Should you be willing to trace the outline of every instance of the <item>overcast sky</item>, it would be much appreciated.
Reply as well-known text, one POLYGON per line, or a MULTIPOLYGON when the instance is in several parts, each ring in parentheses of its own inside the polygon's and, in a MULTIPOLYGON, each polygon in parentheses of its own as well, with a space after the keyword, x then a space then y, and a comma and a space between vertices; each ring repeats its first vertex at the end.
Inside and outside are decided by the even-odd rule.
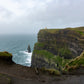
POLYGON ((40 29, 47 27, 48 28, 62 28, 69 27, 84 26, 84 0, 0 0, 0 34, 22 34, 37 33, 39 30, 40 29))

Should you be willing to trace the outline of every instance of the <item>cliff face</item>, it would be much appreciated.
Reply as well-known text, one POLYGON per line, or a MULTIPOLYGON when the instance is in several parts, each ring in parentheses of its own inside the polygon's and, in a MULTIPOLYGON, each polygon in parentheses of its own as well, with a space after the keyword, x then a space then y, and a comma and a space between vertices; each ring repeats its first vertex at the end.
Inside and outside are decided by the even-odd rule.
POLYGON ((40 68, 44 67, 49 68, 57 68, 58 64, 57 65, 55 58, 56 60, 56 56, 59 56, 65 59, 70 59, 76 57, 80 55, 84 49, 84 27, 79 27, 81 28, 75 28, 59 29, 43 29, 39 31, 38 36, 38 41, 36 44, 35 43, 34 50, 32 58, 32 67, 36 67, 40 68))
POLYGON ((73 59, 68 63, 66 65, 64 69, 64 70, 69 72, 69 74, 84 74, 84 50, 81 55, 73 59))

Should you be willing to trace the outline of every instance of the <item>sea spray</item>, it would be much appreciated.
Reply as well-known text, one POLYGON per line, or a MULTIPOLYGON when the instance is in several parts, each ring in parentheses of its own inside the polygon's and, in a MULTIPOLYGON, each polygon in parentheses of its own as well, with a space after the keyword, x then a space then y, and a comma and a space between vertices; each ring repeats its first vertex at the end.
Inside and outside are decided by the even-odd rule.
POLYGON ((31 65, 31 59, 32 53, 28 53, 27 51, 19 51, 18 54, 14 54, 13 59, 13 61, 17 64, 21 64, 21 65, 30 67, 31 65), (20 58, 20 55, 24 55, 22 56, 20 58), (16 57, 17 55, 17 59, 16 57))
POLYGON ((28 53, 27 46, 28 48, 28 44, 30 44, 31 48, 31 52, 33 52, 34 45, 37 41, 37 35, 29 34, 27 35, 1 35, 0 38, 0 51, 7 51, 11 53, 12 53, 13 57, 12 60, 17 64, 19 64, 25 66, 31 66, 31 57, 32 53, 28 53))

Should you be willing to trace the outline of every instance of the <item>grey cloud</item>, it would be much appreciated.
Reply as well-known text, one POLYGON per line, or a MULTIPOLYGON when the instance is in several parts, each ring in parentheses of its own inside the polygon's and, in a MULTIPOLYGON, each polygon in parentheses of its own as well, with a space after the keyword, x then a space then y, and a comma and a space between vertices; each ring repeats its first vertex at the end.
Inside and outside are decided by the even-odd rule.
MULTIPOLYGON (((18 18, 10 24, 6 24, 5 27, 3 23, 2 25, 1 23, 0 28, 6 29, 4 30, 8 30, 9 31, 4 33, 8 33, 12 33, 10 32, 17 34, 15 33, 21 34, 21 33, 25 34, 32 33, 36 33, 40 30, 39 29, 43 28, 47 26, 49 28, 60 28, 71 27, 80 26, 84 26, 84 9, 83 11, 84 5, 84 0, 62 0, 64 1, 60 0, 59 1, 57 0, 53 0, 52 2, 48 3, 47 2, 45 7, 43 7, 39 6, 39 5, 35 7, 32 9, 29 10, 31 11, 28 11, 29 9, 26 11, 26 15, 22 16, 23 17, 18 18)), ((3 30, 2 31, 4 34, 3 30)))

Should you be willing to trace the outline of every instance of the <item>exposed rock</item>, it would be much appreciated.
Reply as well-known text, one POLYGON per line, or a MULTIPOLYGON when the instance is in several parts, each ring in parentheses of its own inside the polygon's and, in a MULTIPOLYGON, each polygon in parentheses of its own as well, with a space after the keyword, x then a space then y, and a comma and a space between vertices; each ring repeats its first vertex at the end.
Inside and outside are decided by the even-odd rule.
POLYGON ((44 67, 49 68, 49 67, 53 68, 57 68, 56 64, 53 58, 54 58, 59 55, 61 57, 66 58, 64 59, 69 59, 74 58, 78 56, 83 52, 84 48, 84 27, 79 27, 81 28, 75 28, 59 29, 43 29, 39 31, 38 36, 38 42, 35 44, 34 49, 35 51, 37 50, 37 52, 34 52, 33 51, 32 62, 32 67, 36 67, 40 68, 44 67), (37 53, 39 50, 39 52, 43 50, 46 51, 52 54, 51 58, 52 62, 51 60, 50 62, 48 58, 46 58, 46 54, 44 54, 46 52, 40 52, 43 53, 42 55, 39 53, 37 53))
POLYGON ((84 74, 84 52, 81 52, 83 53, 79 56, 73 59, 67 64, 66 65, 64 69, 65 70, 69 72, 69 74, 84 74))
POLYGON ((28 53, 31 53, 31 49, 29 44, 27 49, 28 51, 28 53))

